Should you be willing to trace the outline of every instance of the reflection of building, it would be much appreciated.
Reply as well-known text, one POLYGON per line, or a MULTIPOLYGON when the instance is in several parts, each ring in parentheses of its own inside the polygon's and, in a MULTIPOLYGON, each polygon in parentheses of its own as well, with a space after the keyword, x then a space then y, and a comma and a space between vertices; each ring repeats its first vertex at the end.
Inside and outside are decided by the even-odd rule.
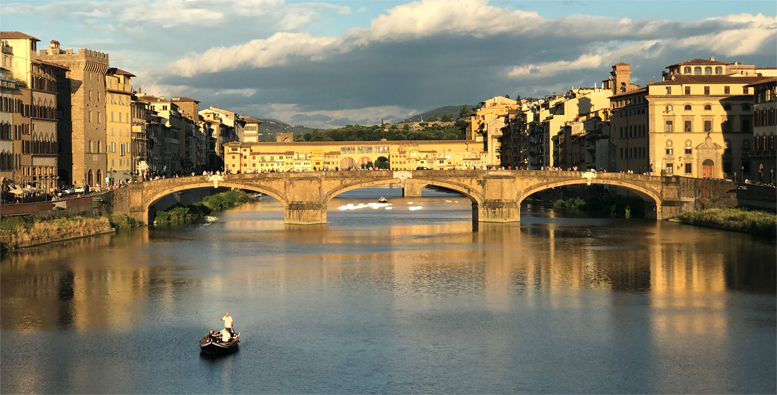
MULTIPOLYGON (((482 145, 473 141, 454 140, 450 141, 414 141, 287 142, 267 143, 245 143, 233 142, 226 145, 225 161, 227 170, 234 172, 279 171, 303 171, 339 168, 343 170, 360 168, 369 163, 375 165, 386 160, 392 170, 413 170, 420 167, 432 169, 448 169, 470 167, 479 168, 487 164, 486 154, 481 151, 482 145)), ((278 139, 284 138, 279 132, 278 139)))
POLYGON ((750 152, 750 158, 752 162, 752 179, 761 182, 775 183, 775 173, 777 173, 777 148, 775 144, 775 137, 777 130, 777 78, 773 77, 752 85, 754 97, 754 119, 753 148, 750 152))

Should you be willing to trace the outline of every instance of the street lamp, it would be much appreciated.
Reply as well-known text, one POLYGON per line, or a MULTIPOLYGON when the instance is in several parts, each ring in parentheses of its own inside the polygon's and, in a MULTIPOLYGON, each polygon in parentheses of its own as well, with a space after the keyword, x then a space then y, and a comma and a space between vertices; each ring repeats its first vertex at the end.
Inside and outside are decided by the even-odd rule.
POLYGON ((741 166, 741 170, 742 178, 743 182, 745 180, 744 167, 745 166, 741 166))

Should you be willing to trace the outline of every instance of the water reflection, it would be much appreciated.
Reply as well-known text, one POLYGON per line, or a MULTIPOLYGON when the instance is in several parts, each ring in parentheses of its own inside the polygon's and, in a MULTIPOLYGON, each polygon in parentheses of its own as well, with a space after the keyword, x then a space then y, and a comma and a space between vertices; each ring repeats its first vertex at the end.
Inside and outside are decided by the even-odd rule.
POLYGON ((264 392, 457 392, 723 392, 735 389, 774 390, 773 382, 763 380, 776 365, 773 353, 763 353, 775 345, 775 245, 750 236, 649 221, 553 217, 553 212, 525 209, 522 224, 481 224, 479 232, 472 233, 469 202, 429 198, 412 199, 425 210, 336 210, 340 205, 359 202, 358 196, 331 201, 328 226, 285 226, 278 202, 264 201, 227 212, 215 223, 172 229, 142 229, 10 254, 0 262, 1 320, 3 361, 36 369, 2 369, 2 392, 264 392), (236 316, 236 328, 246 330, 246 350, 218 361, 188 359, 206 328, 216 326, 226 307, 236 316), (245 371, 247 364, 263 371, 263 387, 256 387, 258 377, 245 371), (160 330, 173 336, 161 345, 152 341, 160 330), (136 380, 148 375, 157 377, 157 388, 136 380), (105 365, 104 380, 95 380, 90 373, 105 365), (554 379, 552 372, 563 372, 565 379, 554 379), (246 361, 274 361, 260 366, 246 361), (24 360, 13 356, 26 349, 24 360), (161 347, 162 359, 152 347, 161 347), (282 377, 299 377, 296 383, 282 377))

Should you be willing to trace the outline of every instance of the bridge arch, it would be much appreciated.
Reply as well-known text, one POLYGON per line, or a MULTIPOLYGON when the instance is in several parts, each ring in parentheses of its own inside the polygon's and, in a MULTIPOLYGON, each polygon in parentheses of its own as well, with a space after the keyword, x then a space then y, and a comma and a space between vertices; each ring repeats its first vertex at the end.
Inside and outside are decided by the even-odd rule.
MULTIPOLYGON (((634 184, 617 180, 595 178, 590 181, 591 184, 608 185, 624 188, 635 193, 647 202, 651 201, 655 203, 656 207, 656 213, 658 220, 661 217, 662 201, 658 193, 650 189, 634 184)), ((523 200, 535 193, 544 190, 562 186, 588 184, 588 180, 582 178, 533 185, 520 193, 516 200, 519 207, 523 200)))
MULTIPOLYGON (((473 204, 481 205, 483 199, 481 195, 465 185, 461 185, 457 183, 415 178, 408 178, 405 183, 409 183, 423 186, 430 185, 446 188, 459 193, 470 199, 473 204)), ((353 190, 373 186, 391 184, 401 184, 400 180, 395 178, 387 178, 389 179, 371 180, 343 185, 327 192, 324 197, 323 202, 325 204, 335 197, 341 194, 353 190)))
MULTIPOLYGON (((143 218, 150 220, 149 215, 150 208, 160 200, 165 197, 175 193, 187 190, 203 188, 214 188, 213 182, 204 181, 193 183, 189 183, 170 187, 159 192, 153 193, 148 196, 143 198, 143 218)), ((287 201, 282 194, 272 188, 265 187, 260 185, 245 184, 238 182, 220 181, 218 184, 219 187, 223 187, 254 191, 268 195, 280 201, 286 207, 287 201)), ((160 181, 151 181, 155 183, 160 181)), ((149 221, 147 223, 154 222, 149 221)))

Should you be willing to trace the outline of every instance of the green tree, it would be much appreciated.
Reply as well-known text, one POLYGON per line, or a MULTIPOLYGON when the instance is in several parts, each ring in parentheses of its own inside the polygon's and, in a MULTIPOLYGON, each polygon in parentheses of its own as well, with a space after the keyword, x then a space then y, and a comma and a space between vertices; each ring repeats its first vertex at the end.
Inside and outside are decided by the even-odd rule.
POLYGON ((441 119, 442 122, 452 122, 453 120, 453 114, 444 114, 441 119))
POLYGON ((409 131, 409 127, 408 123, 405 123, 402 129, 404 131, 409 131))
POLYGON ((440 120, 440 119, 436 113, 435 113, 433 117, 427 120, 430 122, 436 122, 440 120))
POLYGON ((469 109, 468 109, 467 105, 463 105, 460 110, 459 118, 468 118, 470 113, 469 109))
POLYGON ((507 95, 506 93, 505 98, 510 99, 510 97, 508 93, 507 95))
POLYGON ((515 100, 519 102, 521 101, 521 97, 520 95, 516 95, 516 96, 515 100))
POLYGON ((384 157, 380 157, 375 161, 375 166, 379 168, 380 169, 388 169, 390 168, 390 164, 388 160, 384 157))

